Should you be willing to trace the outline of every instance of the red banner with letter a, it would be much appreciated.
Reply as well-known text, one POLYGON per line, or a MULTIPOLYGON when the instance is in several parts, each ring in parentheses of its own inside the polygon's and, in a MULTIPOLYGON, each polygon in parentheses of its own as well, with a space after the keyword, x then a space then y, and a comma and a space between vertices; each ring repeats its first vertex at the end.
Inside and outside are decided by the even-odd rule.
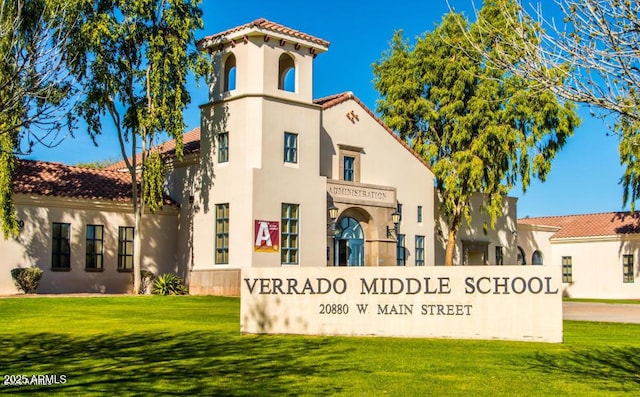
POLYGON ((254 252, 279 252, 279 239, 280 235, 279 230, 279 222, 255 220, 254 235, 254 252))

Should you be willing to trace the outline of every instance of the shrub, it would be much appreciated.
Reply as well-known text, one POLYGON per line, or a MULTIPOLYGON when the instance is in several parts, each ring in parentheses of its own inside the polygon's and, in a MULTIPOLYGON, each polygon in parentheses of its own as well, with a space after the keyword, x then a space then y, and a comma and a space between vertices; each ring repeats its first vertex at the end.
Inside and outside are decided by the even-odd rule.
POLYGON ((186 295, 188 292, 187 288, 185 287, 181 278, 176 275, 172 273, 166 273, 158 276, 155 280, 153 284, 153 289, 152 293, 156 295, 186 295))
MULTIPOLYGON (((151 287, 155 277, 154 273, 148 270, 144 269, 140 271, 141 277, 141 282, 140 287, 139 294, 146 294, 147 292, 151 292, 151 287)), ((133 272, 131 275, 131 282, 133 285, 133 272)))
POLYGON ((17 288, 18 288, 27 294, 35 293, 43 274, 43 270, 33 267, 28 268, 15 268, 10 271, 12 277, 17 288))

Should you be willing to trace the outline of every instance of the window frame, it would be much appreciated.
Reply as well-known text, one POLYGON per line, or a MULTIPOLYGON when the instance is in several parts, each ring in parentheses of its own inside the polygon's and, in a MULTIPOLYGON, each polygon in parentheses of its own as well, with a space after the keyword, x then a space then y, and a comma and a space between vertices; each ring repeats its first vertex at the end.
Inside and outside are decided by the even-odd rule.
POLYGON ((94 224, 86 224, 85 241, 85 270, 90 271, 99 272, 104 270, 104 257, 103 253, 104 247, 104 225, 94 224), (93 229, 92 237, 90 237, 89 229, 93 229), (89 246, 93 246, 93 250, 90 250, 89 246), (100 235, 98 238, 98 229, 100 231, 100 235), (93 262, 93 266, 89 265, 93 262))
POLYGON ((229 264, 229 203, 216 204, 215 216, 216 214, 214 252, 214 260, 216 265, 225 265, 229 264))
POLYGON ((500 266, 504 265, 504 251, 502 246, 495 246, 495 255, 496 265, 500 266))
POLYGON ((624 254, 623 257, 623 283, 635 283, 634 274, 634 254, 624 254))
POLYGON ((222 132, 217 135, 218 150, 217 157, 219 164, 229 163, 229 132, 222 132))
POLYGON ((299 134, 285 131, 284 133, 283 156, 284 163, 293 164, 298 164, 298 135, 299 134), (292 139, 293 146, 290 145, 292 139))
POLYGON ((406 266, 406 235, 404 234, 398 234, 397 236, 396 247, 396 265, 399 266, 406 266))
POLYGON ((339 179, 343 181, 359 183, 360 181, 361 153, 363 153, 363 149, 349 146, 338 145, 340 149, 339 150, 339 179), (351 179, 345 178, 345 158, 353 158, 352 171, 351 169, 352 175, 351 179))
POLYGON ((562 282, 565 283, 571 283, 573 282, 572 271, 572 256, 562 256, 561 262, 562 264, 562 282))
POLYGON ((51 257, 51 271, 71 271, 70 252, 71 224, 62 222, 52 222, 52 233, 51 240, 52 244, 51 257), (63 230, 65 230, 65 236, 63 236, 63 230))
POLYGON ((298 265, 300 260, 300 205, 291 203, 281 203, 281 222, 280 229, 281 263, 283 265, 298 265))
POLYGON ((349 182, 355 182, 355 157, 347 155, 343 156, 342 167, 343 170, 342 175, 342 180, 349 182))
POLYGON ((117 272, 132 272, 134 265, 134 257, 135 253, 134 250, 135 228, 131 226, 118 226, 118 240, 117 263, 117 272), (128 231, 131 231, 131 239, 128 238, 128 231), (130 259, 130 267, 127 266, 128 259, 130 259), (130 254, 126 252, 130 250, 130 254))
POLYGON ((415 266, 419 266, 421 267, 425 266, 425 236, 421 235, 416 235, 415 238, 415 266))
POLYGON ((418 223, 422 223, 423 221, 423 207, 422 205, 418 205, 417 208, 417 221, 418 223))

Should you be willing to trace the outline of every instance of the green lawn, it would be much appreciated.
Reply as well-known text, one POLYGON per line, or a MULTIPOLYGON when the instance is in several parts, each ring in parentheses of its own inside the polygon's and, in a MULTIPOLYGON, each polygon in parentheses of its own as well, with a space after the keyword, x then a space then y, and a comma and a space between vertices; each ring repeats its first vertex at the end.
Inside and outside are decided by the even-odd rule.
POLYGON ((58 298, 22 298, 0 299, 0 368, 7 381, 7 375, 66 375, 65 384, 42 386, 0 386, 0 394, 59 395, 111 395, 300 396, 346 395, 367 396, 574 396, 638 395, 640 391, 640 325, 579 322, 564 322, 565 344, 553 344, 495 341, 285 336, 240 336, 239 331, 239 300, 232 298, 200 297, 145 297, 58 298))

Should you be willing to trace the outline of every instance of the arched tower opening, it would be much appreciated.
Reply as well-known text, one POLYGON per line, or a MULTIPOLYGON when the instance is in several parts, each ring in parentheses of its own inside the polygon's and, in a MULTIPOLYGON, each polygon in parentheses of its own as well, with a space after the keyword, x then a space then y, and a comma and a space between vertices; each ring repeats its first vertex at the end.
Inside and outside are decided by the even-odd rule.
POLYGON ((236 58, 234 54, 230 53, 227 57, 224 63, 224 91, 226 92, 231 91, 236 89, 236 58))
POLYGON ((279 59, 279 72, 278 89, 285 91, 292 92, 296 92, 296 78, 295 61, 289 54, 283 53, 279 59))

